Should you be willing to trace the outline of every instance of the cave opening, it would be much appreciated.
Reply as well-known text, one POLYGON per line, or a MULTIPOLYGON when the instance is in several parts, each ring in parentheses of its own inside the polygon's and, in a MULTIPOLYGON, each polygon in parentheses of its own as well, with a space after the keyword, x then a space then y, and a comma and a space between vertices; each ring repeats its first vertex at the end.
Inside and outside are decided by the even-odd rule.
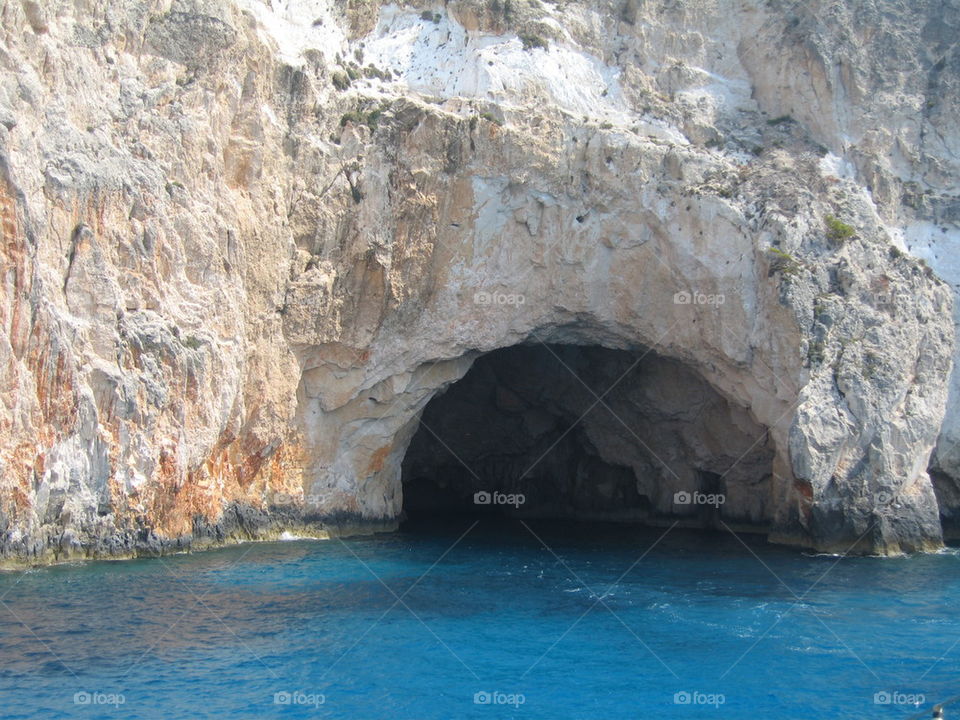
POLYGON ((678 523, 685 527, 718 528, 723 524, 740 530, 764 532, 769 521, 773 447, 765 428, 754 420, 747 409, 729 400, 685 364, 647 350, 618 350, 596 346, 537 343, 506 347, 479 357, 463 377, 430 400, 423 412, 401 466, 404 517, 407 522, 422 522, 462 515, 624 522, 647 525, 678 523))

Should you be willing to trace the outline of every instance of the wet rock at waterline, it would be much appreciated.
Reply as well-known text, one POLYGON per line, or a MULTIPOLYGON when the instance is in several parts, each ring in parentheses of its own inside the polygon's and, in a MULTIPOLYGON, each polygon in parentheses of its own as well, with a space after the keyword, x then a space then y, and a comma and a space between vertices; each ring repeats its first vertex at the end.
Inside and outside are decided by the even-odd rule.
POLYGON ((173 0, 151 9, 131 0, 38 4, 0 0, 5 47, 0 82, 0 210, 2 217, 0 504, 3 555, 12 562, 159 551, 303 528, 334 534, 396 527, 407 490, 449 472, 458 498, 469 490, 525 494, 527 516, 602 517, 755 529, 775 541, 832 551, 895 552, 937 548, 960 508, 953 296, 950 244, 958 238, 957 53, 950 48, 957 20, 936 3, 851 10, 841 3, 748 3, 733 13, 701 1, 670 8, 632 2, 496 4, 459 0, 428 17, 423 5, 294 1, 279 9, 255 0, 173 0), (635 358, 639 364, 529 477, 522 468, 595 398, 558 368, 545 347, 569 357, 593 392, 601 396, 635 358), (537 355, 475 406, 452 401, 507 354, 537 355), (423 432, 437 413, 488 488, 452 465, 423 432), (725 494, 725 503, 700 511, 673 502, 676 493, 725 494), (488 416, 505 426, 469 425, 488 416))

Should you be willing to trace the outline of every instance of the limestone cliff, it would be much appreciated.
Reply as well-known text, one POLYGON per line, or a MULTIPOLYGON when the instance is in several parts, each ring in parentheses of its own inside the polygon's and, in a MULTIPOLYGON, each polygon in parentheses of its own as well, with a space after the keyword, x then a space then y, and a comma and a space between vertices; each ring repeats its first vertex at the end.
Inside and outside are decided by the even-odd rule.
MULTIPOLYGON (((685 516, 670 498, 719 476, 730 499, 721 517, 782 542, 834 551, 893 552, 937 548, 960 505, 960 378, 953 376, 955 243, 960 238, 959 9, 949 2, 626 0, 456 0, 385 5, 369 0, 0 0, 0 198, 3 280, 0 290, 0 551, 11 561, 155 552, 295 529, 341 533, 394 527, 401 512, 401 467, 425 406, 488 352, 520 344, 594 346, 651 358, 646 377, 679 387, 703 414, 650 390, 624 393, 614 408, 630 427, 587 426, 593 452, 607 465, 630 469, 652 523, 685 516)), ((574 416, 591 398, 550 399, 574 416)), ((597 370, 598 394, 617 377, 597 370)))

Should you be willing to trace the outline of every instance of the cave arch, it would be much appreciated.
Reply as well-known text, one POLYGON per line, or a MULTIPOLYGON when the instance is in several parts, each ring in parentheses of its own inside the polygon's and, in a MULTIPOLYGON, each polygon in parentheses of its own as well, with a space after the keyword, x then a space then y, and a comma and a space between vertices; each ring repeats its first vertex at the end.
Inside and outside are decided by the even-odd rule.
POLYGON ((530 343, 496 349, 477 358, 464 376, 436 394, 424 408, 400 466, 404 518, 417 519, 446 514, 494 514, 530 518, 563 518, 657 524, 676 522, 693 527, 729 527, 766 533, 773 516, 772 490, 775 449, 766 428, 683 363, 643 348, 625 350, 589 345, 530 343))

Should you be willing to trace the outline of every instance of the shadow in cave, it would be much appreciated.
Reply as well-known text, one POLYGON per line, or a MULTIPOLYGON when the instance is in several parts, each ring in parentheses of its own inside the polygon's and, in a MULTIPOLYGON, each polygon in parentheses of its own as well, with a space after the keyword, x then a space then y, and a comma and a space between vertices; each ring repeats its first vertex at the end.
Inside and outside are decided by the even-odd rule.
POLYGON ((626 522, 657 525, 678 521, 688 527, 717 528, 721 520, 738 528, 763 530, 768 518, 772 450, 761 427, 744 408, 729 402, 697 374, 679 362, 653 354, 583 345, 517 345, 480 356, 465 376, 429 401, 401 465, 405 528, 462 516, 626 522))

